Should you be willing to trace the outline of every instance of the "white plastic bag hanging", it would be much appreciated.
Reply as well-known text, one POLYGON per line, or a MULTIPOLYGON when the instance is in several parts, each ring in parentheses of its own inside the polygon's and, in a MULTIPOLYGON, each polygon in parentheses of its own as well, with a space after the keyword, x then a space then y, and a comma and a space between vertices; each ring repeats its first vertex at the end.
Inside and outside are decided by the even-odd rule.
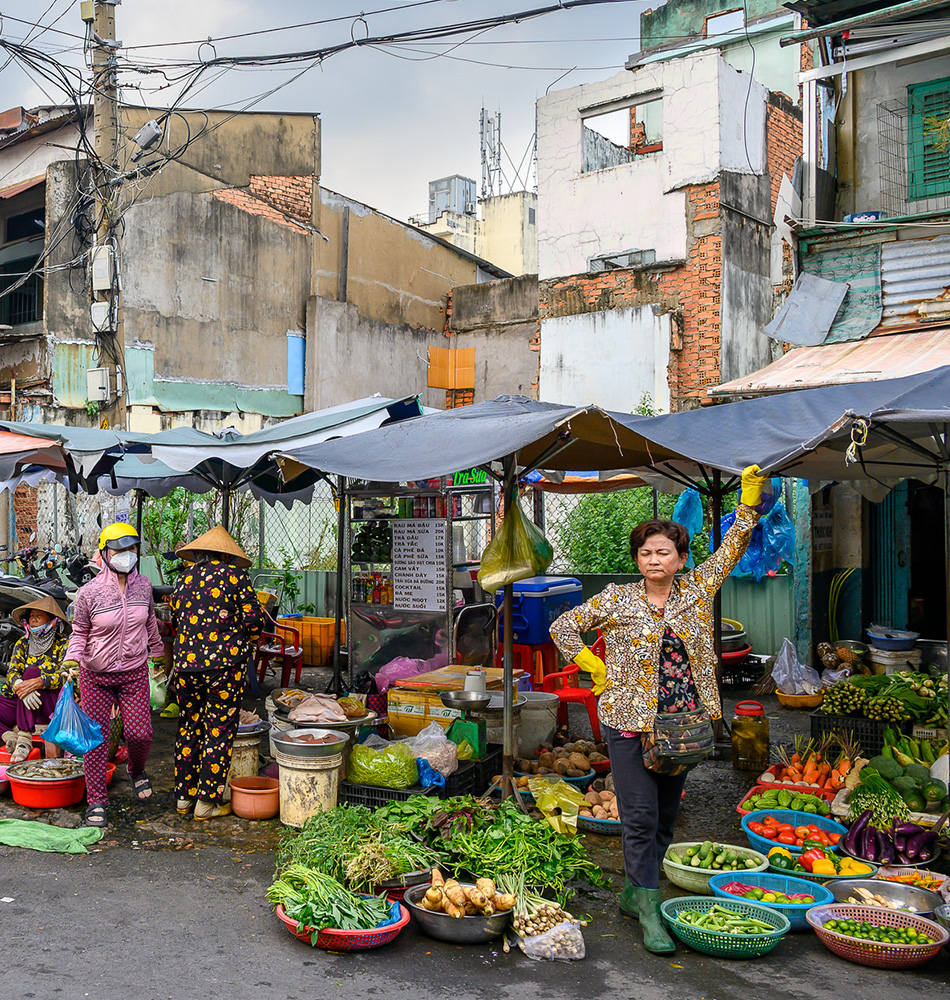
POLYGON ((779 690, 787 694, 814 694, 820 691, 822 686, 821 678, 816 670, 803 664, 799 663, 794 645, 789 638, 785 638, 781 649, 772 670, 772 676, 779 690))

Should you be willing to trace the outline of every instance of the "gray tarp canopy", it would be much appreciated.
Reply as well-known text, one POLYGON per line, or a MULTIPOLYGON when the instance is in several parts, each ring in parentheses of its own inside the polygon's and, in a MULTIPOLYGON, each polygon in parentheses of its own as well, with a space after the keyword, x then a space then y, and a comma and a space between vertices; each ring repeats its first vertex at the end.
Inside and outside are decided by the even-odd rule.
POLYGON ((638 432, 639 422, 650 418, 610 413, 596 406, 581 407, 548 403, 516 395, 496 397, 481 403, 435 413, 359 435, 358 445, 352 440, 329 441, 309 447, 282 449, 284 477, 290 481, 304 467, 353 478, 387 482, 404 482, 439 477, 513 456, 517 468, 530 469, 539 466, 553 470, 610 470, 651 465, 654 460, 678 458, 678 453, 651 446, 638 432))
POLYGON ((692 479, 697 463, 736 474, 752 462, 773 474, 818 481, 890 481, 888 486, 905 477, 934 482, 947 467, 946 427, 950 420, 950 366, 929 372, 895 379, 837 385, 796 391, 633 421, 630 426, 661 448, 685 456, 686 461, 660 459, 650 464, 654 470, 692 479), (852 428, 858 434, 866 424, 869 430, 866 444, 859 449, 860 462, 847 464, 844 455, 852 440, 852 428))

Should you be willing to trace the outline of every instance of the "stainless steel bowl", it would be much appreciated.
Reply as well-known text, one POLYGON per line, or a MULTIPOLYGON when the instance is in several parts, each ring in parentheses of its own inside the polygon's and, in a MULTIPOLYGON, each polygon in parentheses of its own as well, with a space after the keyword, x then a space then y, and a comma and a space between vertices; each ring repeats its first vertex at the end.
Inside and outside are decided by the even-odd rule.
POLYGON ((343 747, 347 742, 347 736, 336 731, 328 729, 320 729, 309 727, 304 727, 287 731, 279 731, 275 730, 271 737, 276 748, 281 752, 288 755, 305 758, 317 758, 333 756, 340 753, 343 747), (335 742, 317 744, 291 741, 288 737, 306 734, 318 737, 329 736, 335 737, 335 742))
POLYGON ((471 710, 484 709, 490 704, 492 696, 489 692, 459 691, 442 692, 439 696, 446 707, 462 710, 471 710))
MULTIPOLYGON (((942 904, 942 898, 939 894, 927 889, 901 883, 890 882, 874 879, 845 879, 829 881, 826 886, 833 894, 836 902, 842 903, 847 902, 857 887, 863 888, 874 894, 897 904, 898 908, 920 915, 932 914, 938 906, 942 904)), ((876 905, 861 900, 858 905, 876 905)))
POLYGON ((935 907, 933 914, 936 921, 949 930, 950 930, 950 904, 943 903, 939 906, 935 907))
POLYGON ((424 884, 406 890, 404 900, 412 916, 418 923, 423 932, 434 938, 457 944, 477 944, 494 939, 501 935, 511 918, 511 911, 495 914, 489 917, 481 916, 466 916, 458 918, 427 910, 420 905, 420 900, 430 886, 424 884))

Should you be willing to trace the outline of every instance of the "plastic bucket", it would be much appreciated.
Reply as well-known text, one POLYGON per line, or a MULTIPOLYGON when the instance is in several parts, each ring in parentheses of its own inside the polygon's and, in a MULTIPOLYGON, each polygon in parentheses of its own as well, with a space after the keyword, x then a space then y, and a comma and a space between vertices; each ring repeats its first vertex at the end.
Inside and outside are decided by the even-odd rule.
POLYGON ((239 734, 235 736, 232 748, 231 766, 226 784, 225 801, 230 800, 230 782, 232 778, 254 777, 258 775, 261 733, 239 734))
POLYGON ((557 716, 559 701, 557 694, 545 692, 524 692, 523 697, 527 700, 521 709, 520 722, 518 733, 518 755, 523 758, 532 759, 536 757, 538 748, 541 743, 552 743, 557 727, 557 716))
MULTIPOLYGON (((468 711, 467 716, 472 719, 484 718, 486 722, 486 741, 490 744, 504 744, 504 731, 503 708, 500 704, 498 707, 490 707, 483 709, 468 711)), ((518 742, 522 710, 525 704, 526 694, 518 692, 513 712, 514 720, 514 735, 516 746, 518 742)))
POLYGON ((333 808, 337 805, 342 754, 321 758, 303 758, 284 754, 279 751, 275 754, 279 769, 279 785, 280 819, 285 826, 302 827, 308 818, 316 814, 333 808))

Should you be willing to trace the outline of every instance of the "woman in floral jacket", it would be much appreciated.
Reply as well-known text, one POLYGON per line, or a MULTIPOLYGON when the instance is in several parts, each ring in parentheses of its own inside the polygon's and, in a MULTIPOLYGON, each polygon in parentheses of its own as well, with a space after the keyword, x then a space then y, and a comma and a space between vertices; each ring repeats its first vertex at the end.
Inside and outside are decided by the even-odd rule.
POLYGON ((741 497, 735 520, 717 552, 690 573, 679 575, 689 556, 689 535, 683 527, 671 521, 647 521, 632 529, 630 551, 644 580, 626 585, 609 585, 602 593, 557 618, 550 632, 563 655, 591 673, 594 693, 600 695, 598 714, 606 733, 621 821, 626 879, 620 902, 621 913, 640 919, 646 949, 660 954, 676 950, 660 916, 659 868, 672 837, 686 776, 658 775, 644 766, 640 735, 651 732, 656 714, 706 709, 713 720, 722 717, 713 640, 713 598, 744 553, 758 519, 775 500, 771 496, 762 502, 763 480, 756 465, 743 471, 741 497), (599 628, 605 643, 605 662, 584 645, 581 633, 599 628))
POLYGON ((230 803, 224 801, 234 739, 238 726, 247 659, 263 628, 264 616, 246 571, 251 561, 223 527, 218 525, 177 551, 184 560, 194 560, 194 566, 180 573, 171 602, 177 632, 174 657, 174 691, 179 707, 179 730, 175 752, 175 782, 178 813, 186 816, 193 808, 196 821, 230 814, 230 803))
POLYGON ((64 682, 63 660, 65 655, 70 627, 65 615, 52 597, 45 597, 14 610, 11 617, 25 627, 26 635, 15 643, 7 676, 0 689, 0 726, 13 762, 26 760, 32 748, 32 735, 36 727, 49 723, 64 682))

